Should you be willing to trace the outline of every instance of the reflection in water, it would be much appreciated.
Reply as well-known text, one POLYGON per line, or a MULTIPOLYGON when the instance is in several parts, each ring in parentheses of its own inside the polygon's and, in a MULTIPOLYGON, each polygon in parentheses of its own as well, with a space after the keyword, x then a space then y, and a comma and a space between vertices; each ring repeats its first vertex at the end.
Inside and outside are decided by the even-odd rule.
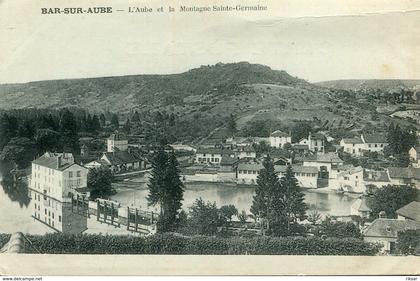
MULTIPOLYGON (((119 228, 98 222, 94 216, 87 218, 71 211, 71 203, 64 203, 45 198, 43 194, 30 190, 32 200, 28 195, 26 183, 16 186, 0 183, 0 228, 0 233, 10 233, 19 231, 34 234, 41 234, 58 231, 74 233, 84 232, 89 233, 124 234, 132 233, 123 228, 119 228)), ((218 206, 233 204, 240 211, 244 210, 249 214, 254 194, 255 188, 251 187, 238 187, 226 184, 205 184, 187 183, 184 195, 183 207, 186 211, 198 197, 206 201, 216 202, 218 206)), ((327 214, 341 216, 350 214, 350 207, 355 198, 340 194, 305 191, 305 201, 308 205, 310 210, 318 210, 323 216, 327 214)), ((148 194, 147 183, 139 181, 132 187, 117 186, 117 194, 112 196, 112 200, 118 201, 121 205, 139 208, 143 210, 159 211, 152 207, 148 207, 146 198, 148 194)), ((5 169, 4 163, 2 167, 1 174, 5 169)), ((0 179, 7 179, 0 175, 0 179)))
POLYGON ((28 187, 26 181, 19 179, 16 181, 14 180, 12 175, 13 171, 13 165, 9 163, 4 162, 0 162, 0 183, 3 189, 4 193, 8 195, 9 199, 14 202, 19 202, 20 207, 27 206, 30 202, 30 198, 28 195, 28 187))
MULTIPOLYGON (((216 202, 217 206, 233 204, 239 211, 243 210, 250 214, 250 208, 252 204, 255 188, 251 187, 237 187, 233 185, 208 183, 208 184, 187 183, 184 195, 183 207, 186 211, 193 203, 199 197, 206 201, 216 202)), ((308 205, 310 210, 316 210, 324 215, 328 214, 338 216, 350 215, 350 206, 357 199, 346 195, 331 193, 321 193, 308 190, 310 191, 304 191, 305 195, 305 201, 308 205)), ((148 194, 147 185, 142 183, 137 189, 131 188, 118 188, 116 195, 112 196, 112 199, 130 206, 141 206, 141 208, 148 208, 146 198, 148 194)), ((148 210, 154 210, 150 206, 148 210)))
POLYGON ((38 221, 59 232, 76 234, 81 233, 87 229, 87 217, 74 211, 71 202, 62 202, 34 190, 30 189, 29 194, 33 199, 33 203, 30 208, 32 211, 32 217, 38 221))

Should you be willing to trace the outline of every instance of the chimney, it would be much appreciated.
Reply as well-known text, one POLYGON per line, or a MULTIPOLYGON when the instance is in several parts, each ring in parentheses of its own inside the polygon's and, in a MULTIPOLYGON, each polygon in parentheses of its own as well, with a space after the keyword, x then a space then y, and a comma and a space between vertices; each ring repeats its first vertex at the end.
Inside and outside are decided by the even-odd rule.
POLYGON ((58 156, 57 157, 57 168, 60 168, 61 166, 61 161, 62 163, 61 159, 62 161, 61 157, 63 156, 60 155, 58 156))

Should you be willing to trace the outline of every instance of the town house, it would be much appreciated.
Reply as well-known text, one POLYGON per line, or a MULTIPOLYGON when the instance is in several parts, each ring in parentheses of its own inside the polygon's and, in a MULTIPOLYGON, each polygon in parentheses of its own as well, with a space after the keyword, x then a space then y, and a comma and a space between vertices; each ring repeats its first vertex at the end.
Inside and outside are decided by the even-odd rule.
POLYGON ((117 134, 111 134, 111 135, 107 140, 107 152, 126 151, 127 151, 128 147, 128 139, 124 137, 120 134, 116 133, 117 134))
POLYGON ((311 132, 310 132, 307 138, 304 138, 299 141, 299 144, 302 145, 307 145, 309 150, 313 152, 321 154, 325 152, 325 137, 323 134, 319 133, 312 134, 311 132))
POLYGON ((283 132, 279 130, 277 130, 270 134, 269 141, 271 147, 281 148, 287 143, 291 143, 291 135, 287 133, 283 132))
POLYGON ((29 180, 29 194, 33 201, 33 217, 57 231, 75 233, 79 233, 87 228, 87 221, 79 216, 66 215, 71 213, 71 204, 73 197, 79 196, 89 198, 89 191, 87 188, 87 169, 75 163, 72 153, 55 153, 47 152, 32 162, 32 167, 31 176, 29 180), (78 223, 69 224, 69 220, 76 221, 78 223))
POLYGON ((199 148, 197 151, 195 161, 196 163, 207 164, 215 164, 219 165, 223 156, 234 157, 235 157, 235 152, 229 149, 213 148, 199 148))

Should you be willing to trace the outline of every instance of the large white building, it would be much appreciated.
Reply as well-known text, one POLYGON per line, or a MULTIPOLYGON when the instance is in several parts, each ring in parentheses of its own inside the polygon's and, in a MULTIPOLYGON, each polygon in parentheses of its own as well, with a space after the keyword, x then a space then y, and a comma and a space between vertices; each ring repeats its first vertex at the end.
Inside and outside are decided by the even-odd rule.
POLYGON ((290 134, 283 132, 279 130, 277 130, 272 133, 271 133, 269 138, 270 146, 272 147, 281 148, 287 143, 291 144, 291 138, 290 134))
POLYGON ((383 153, 384 148, 388 145, 385 135, 381 134, 363 134, 359 137, 349 138, 345 138, 340 141, 340 144, 343 148, 344 152, 351 154, 355 156, 361 156, 367 152, 372 152, 383 153))
POLYGON ((107 152, 126 151, 128 148, 128 139, 119 134, 111 134, 111 135, 107 140, 107 152))
MULTIPOLYGON (((257 178, 263 166, 261 163, 239 163, 237 170, 237 184, 246 184, 253 185, 257 184, 257 178)), ((307 188, 317 188, 318 171, 316 167, 294 166, 292 168, 295 176, 298 182, 299 186, 307 188)), ((274 168, 279 177, 282 177, 286 171, 287 166, 274 165, 274 168)))
POLYGON ((33 217, 37 219, 57 231, 66 232, 78 233, 86 229, 86 219, 81 216, 76 216, 71 215, 71 206, 72 198, 76 196, 81 196, 89 197, 89 193, 87 189, 87 169, 75 163, 72 153, 53 153, 47 152, 32 162, 32 170, 29 185, 29 191, 30 195, 33 200, 33 217))
POLYGON ((313 134, 310 132, 307 138, 304 138, 299 141, 299 144, 302 145, 307 145, 309 150, 313 152, 321 154, 325 152, 325 137, 323 134, 317 133, 313 134))
POLYGON ((214 164, 219 165, 223 156, 231 157, 235 157, 235 152, 229 149, 209 148, 199 148, 197 151, 196 155, 195 160, 196 163, 207 164, 214 164))

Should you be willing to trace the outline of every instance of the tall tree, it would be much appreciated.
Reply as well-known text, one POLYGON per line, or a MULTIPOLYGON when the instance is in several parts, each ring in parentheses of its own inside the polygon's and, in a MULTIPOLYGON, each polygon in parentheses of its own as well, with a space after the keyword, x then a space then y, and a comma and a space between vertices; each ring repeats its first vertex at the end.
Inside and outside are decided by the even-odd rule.
POLYGON ((101 127, 105 127, 106 123, 106 118, 104 114, 102 112, 99 117, 99 119, 101 127))
POLYGON ((78 154, 80 149, 79 145, 78 136, 78 127, 76 119, 73 114, 66 108, 62 113, 60 121, 60 126, 61 138, 60 142, 64 150, 69 151, 73 153, 78 154))
POLYGON ((101 130, 101 125, 98 117, 95 113, 95 115, 93 115, 92 120, 92 130, 96 132, 100 130, 101 130))
POLYGON ((237 126, 235 116, 232 114, 230 114, 227 123, 227 128, 231 136, 234 136, 237 132, 237 126))
POLYGON ((163 192, 166 182, 166 171, 168 159, 168 154, 162 149, 164 148, 159 148, 153 157, 151 164, 152 167, 151 174, 148 186, 149 190, 149 193, 147 197, 148 202, 149 206, 159 205, 160 209, 161 216, 163 212, 163 206, 162 208, 163 200, 163 192))
POLYGON ((292 235, 292 226, 296 226, 297 222, 306 218, 306 214, 307 206, 304 202, 304 194, 300 188, 291 166, 290 165, 286 167, 286 172, 280 180, 280 187, 279 192, 275 192, 273 195, 273 201, 274 205, 273 207, 275 211, 274 213, 276 217, 284 215, 286 220, 287 226, 287 235, 292 235))
POLYGON ((170 230, 174 228, 178 220, 178 215, 181 210, 183 198, 184 190, 184 185, 180 178, 179 164, 176 157, 175 153, 172 151, 169 155, 165 178, 166 185, 163 193, 164 195, 163 206, 165 210, 164 213, 164 225, 162 225, 164 230, 170 230))
POLYGON ((113 115, 112 113, 111 122, 111 126, 112 126, 114 130, 118 130, 119 128, 119 120, 118 115, 114 113, 113 115))
POLYGON ((269 222, 269 215, 271 212, 270 208, 272 208, 272 196, 273 190, 277 190, 280 188, 279 183, 279 179, 275 172, 273 162, 268 155, 263 162, 263 168, 259 172, 257 179, 257 185, 251 208, 251 212, 254 216, 267 222, 269 222))
POLYGON ((130 134, 131 132, 131 123, 129 118, 128 117, 124 125, 123 129, 125 133, 126 134, 130 134))
POLYGON ((135 111, 135 112, 132 117, 133 124, 134 123, 136 123, 140 121, 140 116, 138 112, 139 111, 135 111))
POLYGON ((180 172, 178 166, 179 165, 175 155, 173 152, 169 155, 164 151, 163 147, 160 147, 157 152, 152 162, 152 168, 151 177, 149 183, 149 194, 147 198, 150 205, 159 205, 160 209, 159 228, 160 231, 166 231, 171 230, 176 226, 178 218, 178 214, 181 209, 182 205, 181 201, 183 200, 184 186, 180 178, 180 172))

